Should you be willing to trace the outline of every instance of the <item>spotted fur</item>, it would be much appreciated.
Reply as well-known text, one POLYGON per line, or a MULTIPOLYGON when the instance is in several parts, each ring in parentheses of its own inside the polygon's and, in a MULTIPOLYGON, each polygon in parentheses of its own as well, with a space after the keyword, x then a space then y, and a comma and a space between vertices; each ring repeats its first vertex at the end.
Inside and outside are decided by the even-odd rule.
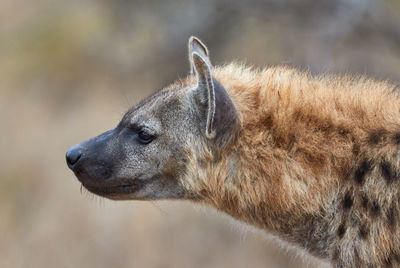
MULTIPOLYGON (((287 67, 272 67, 258 71, 236 64, 215 68, 213 75, 228 91, 237 108, 240 120, 240 129, 234 143, 228 148, 218 153, 218 162, 213 152, 206 150, 207 146, 195 140, 188 140, 187 145, 190 161, 184 183, 190 191, 199 193, 201 201, 217 208, 244 222, 257 226, 289 242, 302 247, 315 256, 328 260, 336 267, 400 267, 400 237, 398 221, 400 189, 398 182, 399 160, 400 100, 392 85, 363 78, 326 76, 313 77, 306 73, 287 67)), ((190 83, 190 78, 182 83, 190 83)))

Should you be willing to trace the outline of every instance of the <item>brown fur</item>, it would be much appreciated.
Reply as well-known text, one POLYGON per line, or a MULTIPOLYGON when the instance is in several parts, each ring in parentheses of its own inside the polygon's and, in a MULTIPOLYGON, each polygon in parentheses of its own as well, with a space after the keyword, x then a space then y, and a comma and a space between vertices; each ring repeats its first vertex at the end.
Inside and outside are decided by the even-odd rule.
MULTIPOLYGON (((400 127, 400 100, 393 85, 383 82, 378 82, 364 78, 326 76, 314 77, 294 69, 283 67, 272 67, 258 72, 235 64, 214 68, 213 75, 227 90, 237 109, 241 128, 228 147, 215 153, 202 140, 187 140, 187 153, 189 157, 185 179, 181 183, 200 201, 213 206, 240 220, 259 227, 305 249, 317 257, 328 259, 337 267, 394 267, 400 265, 399 185, 400 165, 399 161, 400 127)), ((194 79, 190 77, 181 83, 186 86, 194 83, 194 79)))

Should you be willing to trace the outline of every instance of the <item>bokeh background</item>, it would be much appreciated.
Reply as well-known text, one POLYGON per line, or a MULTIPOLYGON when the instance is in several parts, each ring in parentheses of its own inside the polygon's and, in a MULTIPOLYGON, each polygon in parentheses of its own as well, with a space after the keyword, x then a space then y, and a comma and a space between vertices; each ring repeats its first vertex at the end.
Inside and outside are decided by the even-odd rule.
POLYGON ((320 267, 318 263, 298 258, 293 250, 282 249, 275 240, 266 239, 258 232, 246 232, 227 217, 206 208, 194 209, 192 205, 179 202, 114 202, 102 199, 80 191, 80 185, 65 164, 64 155, 68 147, 113 127, 127 109, 149 94, 188 73, 186 42, 190 35, 197 35, 209 46, 214 65, 223 64, 232 60, 244 61, 257 67, 279 64, 293 65, 316 74, 329 72, 363 74, 400 84, 400 0, 267 0, 263 1, 221 0, 158 1, 132 0, 97 1, 81 0, 1 0, 0 5, 0 267, 90 267, 232 267, 320 267))

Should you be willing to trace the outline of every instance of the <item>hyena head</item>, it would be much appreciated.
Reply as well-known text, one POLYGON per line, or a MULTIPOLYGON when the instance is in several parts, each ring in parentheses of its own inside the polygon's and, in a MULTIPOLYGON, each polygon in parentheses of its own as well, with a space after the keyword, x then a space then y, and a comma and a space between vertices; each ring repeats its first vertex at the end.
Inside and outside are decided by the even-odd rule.
POLYGON ((222 150, 231 143, 237 131, 238 121, 236 109, 226 90, 212 75, 212 68, 208 55, 208 50, 201 41, 191 36, 189 40, 189 56, 191 75, 188 79, 191 83, 177 83, 156 93, 129 110, 115 128, 70 148, 66 154, 67 164, 85 188, 94 193, 112 199, 185 199, 196 198, 196 193, 184 186, 187 172, 193 152, 204 150, 212 154, 222 150))

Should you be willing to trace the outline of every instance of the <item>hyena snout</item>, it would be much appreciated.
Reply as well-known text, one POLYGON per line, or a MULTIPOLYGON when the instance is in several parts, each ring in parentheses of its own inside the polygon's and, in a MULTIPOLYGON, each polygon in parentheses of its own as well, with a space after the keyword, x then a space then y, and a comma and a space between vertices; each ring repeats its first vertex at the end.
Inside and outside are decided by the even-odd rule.
POLYGON ((74 169, 74 167, 76 167, 78 163, 81 158, 82 154, 82 149, 80 145, 76 145, 74 146, 73 146, 67 151, 66 156, 66 160, 69 168, 73 171, 74 169))
POLYGON ((85 185, 98 185, 108 180, 112 176, 113 170, 113 166, 112 159, 115 158, 111 154, 108 144, 112 141, 114 134, 114 130, 103 133, 98 136, 71 147, 66 154, 66 160, 68 167, 72 170, 79 180, 85 185))

